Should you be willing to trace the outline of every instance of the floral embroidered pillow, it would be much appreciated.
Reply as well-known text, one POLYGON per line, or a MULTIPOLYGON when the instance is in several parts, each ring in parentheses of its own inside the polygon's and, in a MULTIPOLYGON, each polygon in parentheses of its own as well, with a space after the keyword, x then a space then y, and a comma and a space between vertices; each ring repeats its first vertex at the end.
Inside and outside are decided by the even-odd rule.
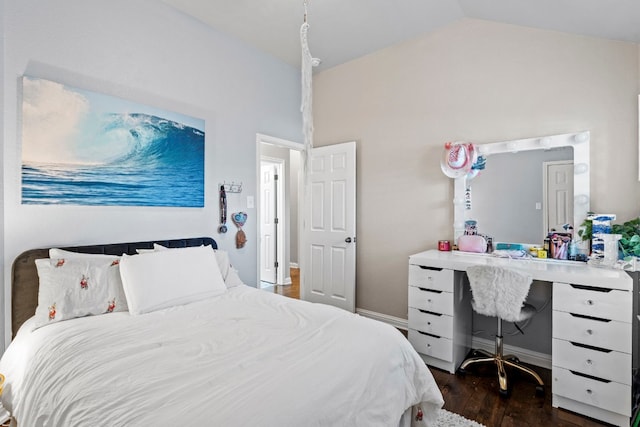
POLYGON ((127 310, 127 306, 120 277, 119 259, 106 257, 104 259, 94 258, 71 258, 37 259, 36 263, 39 279, 38 305, 35 315, 36 328, 63 320, 90 315, 94 315, 127 310))

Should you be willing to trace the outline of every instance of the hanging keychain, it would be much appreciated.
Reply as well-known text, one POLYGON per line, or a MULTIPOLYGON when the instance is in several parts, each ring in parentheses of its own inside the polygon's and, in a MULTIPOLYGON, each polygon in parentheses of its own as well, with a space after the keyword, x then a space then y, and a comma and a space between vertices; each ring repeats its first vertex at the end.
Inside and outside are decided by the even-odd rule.
POLYGON ((220 190, 219 200, 220 206, 220 225, 218 228, 218 232, 223 234, 227 232, 226 219, 227 221, 227 205, 226 194, 224 185, 220 185, 220 190))
POLYGON ((236 235, 236 246, 238 249, 243 248, 247 240, 246 236, 242 228, 245 223, 247 219, 247 212, 239 212, 232 214, 232 220, 237 227, 238 227, 238 231, 236 235))

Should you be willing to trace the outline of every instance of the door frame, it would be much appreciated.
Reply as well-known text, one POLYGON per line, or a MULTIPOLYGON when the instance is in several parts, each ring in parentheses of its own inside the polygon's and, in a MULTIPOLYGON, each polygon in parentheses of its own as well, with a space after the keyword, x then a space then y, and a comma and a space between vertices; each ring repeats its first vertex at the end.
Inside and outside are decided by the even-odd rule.
MULTIPOLYGON (((260 218, 261 212, 260 178, 261 158, 262 160, 261 149, 261 144, 268 144, 283 148, 300 152, 302 157, 304 154, 304 144, 284 139, 263 134, 257 132, 256 137, 256 186, 257 190, 256 207, 256 212, 257 218, 260 218)), ((299 266, 302 272, 303 258, 300 253, 300 249, 302 246, 302 237, 304 206, 304 201, 302 195, 304 190, 303 186, 304 180, 301 172, 298 178, 298 234, 297 242, 299 253, 299 266)), ((260 286, 260 280, 261 244, 258 244, 256 261, 258 278, 256 286, 260 286)), ((259 219, 257 222, 257 238, 260 239, 261 231, 261 225, 259 219)), ((289 278, 286 284, 290 284, 290 276, 283 273, 283 277, 289 278)), ((286 264, 289 265, 289 260, 286 260, 286 264)), ((283 267, 278 270, 283 271, 283 267)), ((301 274, 300 280, 303 280, 301 274)))

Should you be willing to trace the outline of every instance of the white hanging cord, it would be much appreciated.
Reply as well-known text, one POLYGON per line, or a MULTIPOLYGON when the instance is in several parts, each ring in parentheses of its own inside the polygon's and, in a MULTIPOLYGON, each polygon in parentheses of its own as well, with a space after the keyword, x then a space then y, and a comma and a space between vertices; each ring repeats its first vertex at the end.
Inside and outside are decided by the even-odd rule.
POLYGON ((305 175, 308 179, 308 169, 310 161, 311 149, 313 146, 313 127, 312 104, 312 68, 320 64, 320 59, 312 57, 308 44, 308 33, 309 25, 307 21, 308 11, 308 0, 304 0, 304 21, 300 30, 301 46, 302 50, 301 67, 301 76, 302 92, 301 107, 303 127, 303 133, 305 149, 304 166, 305 175))

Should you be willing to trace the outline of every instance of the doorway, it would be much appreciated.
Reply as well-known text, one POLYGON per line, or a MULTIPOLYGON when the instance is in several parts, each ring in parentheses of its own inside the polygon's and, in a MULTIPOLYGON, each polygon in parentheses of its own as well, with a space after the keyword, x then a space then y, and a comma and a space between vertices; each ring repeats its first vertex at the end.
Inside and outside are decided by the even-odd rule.
POLYGON ((302 144, 257 133, 257 199, 258 232, 259 240, 257 260, 260 287, 264 289, 273 288, 274 292, 283 293, 282 288, 291 286, 293 273, 294 278, 299 277, 299 243, 301 234, 300 205, 302 185, 302 144))
POLYGON ((284 283, 281 265, 284 258, 283 233, 283 227, 287 227, 286 221, 280 219, 284 212, 284 205, 283 190, 285 178, 283 174, 285 163, 284 159, 274 158, 261 155, 260 178, 260 248, 260 280, 262 288, 284 283))

